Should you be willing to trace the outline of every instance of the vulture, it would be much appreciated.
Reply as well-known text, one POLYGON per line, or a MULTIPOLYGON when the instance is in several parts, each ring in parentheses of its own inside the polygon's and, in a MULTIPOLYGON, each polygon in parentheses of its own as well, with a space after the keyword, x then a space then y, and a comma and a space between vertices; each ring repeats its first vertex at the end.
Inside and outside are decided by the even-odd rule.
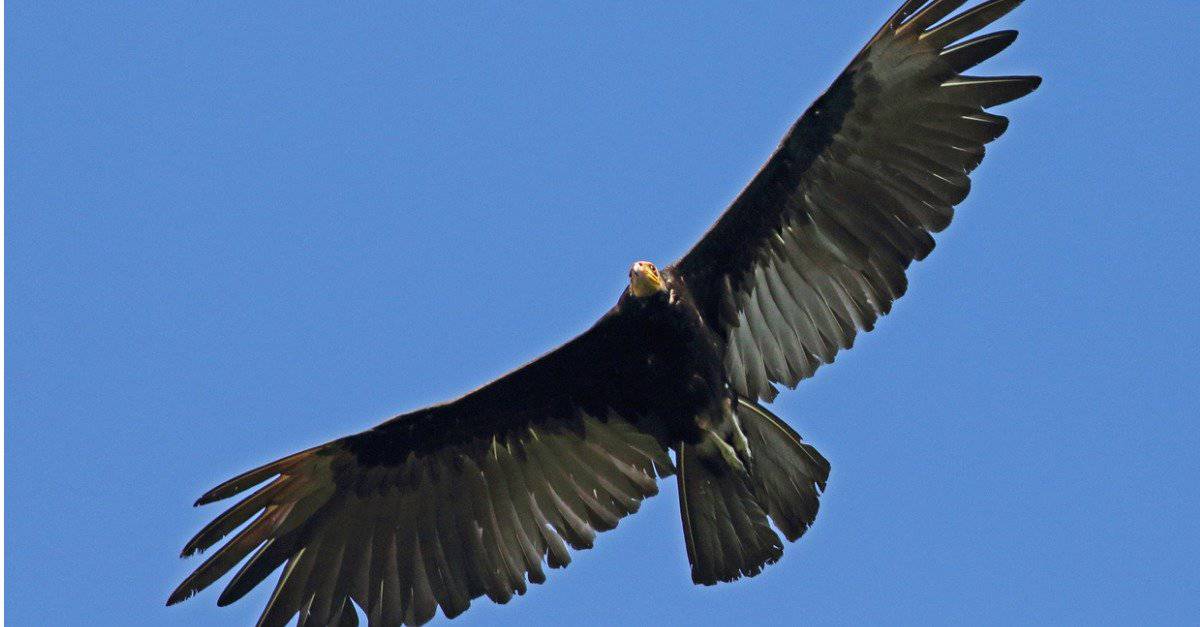
POLYGON ((908 265, 927 256, 965 197, 988 144, 1006 132, 1008 119, 987 110, 1030 94, 1041 82, 1037 76, 979 76, 966 73, 1014 43, 1015 30, 976 34, 1020 4, 1021 0, 987 0, 960 11, 967 0, 906 0, 828 88, 797 120, 766 163, 693 248, 670 266, 636 261, 615 304, 591 328, 541 357, 455 400, 396 416, 371 429, 309 448, 238 475, 200 496, 197 507, 249 493, 202 528, 182 549, 187 557, 220 545, 170 594, 168 605, 184 601, 239 567, 216 600, 222 606, 235 602, 279 571, 259 625, 357 625, 362 614, 371 626, 422 625, 440 610, 448 619, 463 613, 478 596, 505 603, 571 560, 570 549, 585 549, 658 490, 657 479, 675 475, 691 579, 704 586, 754 576, 783 556, 782 537, 795 542, 813 524, 830 470, 829 461, 767 407, 780 385, 792 388, 853 344, 906 290, 908 265))

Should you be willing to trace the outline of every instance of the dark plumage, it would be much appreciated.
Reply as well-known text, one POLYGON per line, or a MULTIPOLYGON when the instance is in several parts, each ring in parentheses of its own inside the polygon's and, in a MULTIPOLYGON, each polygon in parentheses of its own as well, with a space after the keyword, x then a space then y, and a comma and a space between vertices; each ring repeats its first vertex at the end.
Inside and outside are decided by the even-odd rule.
POLYGON ((646 261, 633 265, 629 288, 592 328, 552 352, 456 400, 399 416, 369 430, 301 452, 238 476, 200 497, 198 506, 260 487, 201 530, 184 549, 185 556, 208 549, 239 529, 171 594, 169 605, 191 596, 243 563, 218 599, 220 606, 234 602, 284 566, 260 624, 281 626, 299 614, 300 625, 357 625, 354 603, 377 625, 422 624, 440 608, 452 618, 481 595, 502 603, 545 579, 543 563, 559 568, 571 561, 567 547, 582 549, 658 491, 656 478, 676 473, 692 580, 705 585, 753 575, 782 556, 783 544, 770 523, 793 542, 813 524, 829 470, 829 462, 759 401, 774 399, 777 383, 792 387, 845 349, 905 292, 907 265, 927 255, 971 186, 968 174, 983 160, 984 145, 1004 133, 1008 121, 983 109, 1025 96, 1040 84, 1037 77, 972 77, 961 74, 1007 47, 1017 34, 1008 30, 964 40, 1014 8, 1020 0, 990 0, 949 18, 966 0, 910 0, 895 14, 792 128, 769 160, 693 250, 661 272, 646 261))

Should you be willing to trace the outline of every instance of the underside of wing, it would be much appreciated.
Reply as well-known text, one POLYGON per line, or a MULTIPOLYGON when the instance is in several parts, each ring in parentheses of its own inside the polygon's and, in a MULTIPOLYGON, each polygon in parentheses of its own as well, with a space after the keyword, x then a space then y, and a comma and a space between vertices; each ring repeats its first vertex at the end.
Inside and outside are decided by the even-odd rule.
POLYGON ((1017 36, 1012 30, 971 37, 1018 5, 1021 0, 991 0, 951 16, 966 0, 908 1, 855 58, 847 69, 795 124, 771 158, 706 235, 675 265, 701 306, 708 323, 727 338, 726 366, 733 388, 748 398, 773 399, 777 382, 792 387, 852 344, 859 329, 868 330, 907 289, 906 268, 933 251, 933 233, 943 230, 970 189, 969 173, 984 159, 984 145, 1004 134, 1009 120, 984 110, 1020 98, 1037 88, 1041 79, 1029 76, 979 77, 964 73, 1009 46, 1017 36))
POLYGON ((589 390, 591 409, 573 399, 579 375, 586 375, 590 364, 572 363, 579 354, 590 354, 591 364, 610 369, 599 347, 610 340, 594 329, 580 339, 459 400, 397 417, 371 430, 293 455, 233 478, 201 497, 198 506, 260 487, 207 525, 184 548, 185 557, 225 542, 174 591, 167 604, 179 602, 209 586, 242 563, 217 600, 221 606, 237 601, 282 566, 276 587, 259 624, 284 625, 299 615, 299 625, 357 625, 356 605, 374 625, 419 625, 431 619, 439 606, 449 618, 466 610, 472 599, 485 595, 501 604, 545 579, 543 563, 559 568, 570 562, 569 548, 590 548, 597 532, 609 530, 658 490, 656 478, 673 472, 672 463, 660 441, 613 411, 596 412, 597 390, 589 390))

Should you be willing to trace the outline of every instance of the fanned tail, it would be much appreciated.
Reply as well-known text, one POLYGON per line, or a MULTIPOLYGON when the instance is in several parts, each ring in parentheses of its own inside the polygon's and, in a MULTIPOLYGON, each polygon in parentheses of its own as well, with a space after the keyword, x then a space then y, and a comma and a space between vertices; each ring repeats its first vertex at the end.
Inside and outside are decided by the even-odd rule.
POLYGON ((738 425, 744 437, 748 455, 735 451, 736 447, 717 442, 713 434, 697 444, 681 443, 678 450, 677 476, 682 520, 693 582, 710 585, 756 575, 782 556, 783 544, 768 522, 768 517, 789 541, 795 541, 812 525, 818 510, 820 493, 824 490, 830 469, 829 463, 782 420, 756 403, 740 399, 735 410, 738 425))
POLYGON ((795 541, 813 524, 818 511, 820 494, 824 491, 830 470, 830 463, 812 446, 803 442, 800 436, 781 419, 760 405, 744 400, 739 400, 737 415, 752 454, 751 474, 759 501, 774 523, 789 541, 795 541))
POLYGON ((750 476, 744 468, 731 465, 720 454, 705 450, 704 444, 682 444, 679 449, 677 469, 681 513, 693 581, 698 584, 711 585, 757 574, 767 565, 778 561, 782 554, 782 542, 768 524, 766 513, 758 503, 750 476))

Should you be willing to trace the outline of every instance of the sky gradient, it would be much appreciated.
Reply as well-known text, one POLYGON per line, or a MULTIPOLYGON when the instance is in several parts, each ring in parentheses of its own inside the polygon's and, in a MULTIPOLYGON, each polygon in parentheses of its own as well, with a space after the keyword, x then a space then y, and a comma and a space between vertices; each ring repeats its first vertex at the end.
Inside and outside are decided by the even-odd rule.
MULTIPOLYGON (((220 509, 190 507, 199 493, 244 469, 474 388, 574 336, 613 304, 635 259, 669 263, 693 243, 762 163, 783 133, 893 10, 900 0, 732 4, 606 5, 369 3, 352 8, 281 3, 9 3, 7 10, 6 608, 9 625, 251 625, 271 592, 267 584, 231 608, 215 608, 216 589, 167 609, 167 593, 200 561, 176 558, 184 542, 220 509)), ((691 586, 673 482, 547 582, 503 607, 481 600, 453 624, 755 624, 1193 622, 1200 613, 1200 423, 1197 277, 1198 2, 1084 3, 1032 0, 997 26, 1022 30, 1018 43, 976 73, 1044 75, 1036 94, 998 110, 1014 121, 976 173, 974 190, 930 257, 910 270, 911 290, 875 330, 773 407, 833 463, 817 525, 760 577, 714 588, 691 586)))

